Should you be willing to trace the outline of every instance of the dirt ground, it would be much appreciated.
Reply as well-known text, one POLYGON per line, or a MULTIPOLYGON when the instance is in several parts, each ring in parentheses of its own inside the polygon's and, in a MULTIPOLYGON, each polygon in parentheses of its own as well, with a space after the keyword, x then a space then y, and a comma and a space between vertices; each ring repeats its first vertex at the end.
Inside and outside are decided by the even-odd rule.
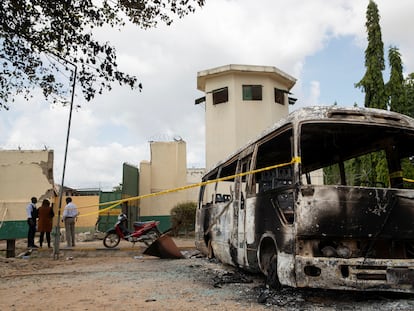
MULTIPOLYGON (((144 247, 136 246, 131 250, 129 242, 121 242, 121 250, 110 252, 92 250, 103 246, 101 241, 78 243, 77 250, 66 250, 62 248, 58 259, 53 258, 52 250, 35 251, 29 256, 22 256, 14 258, 5 258, 3 251, 0 257, 0 310, 172 310, 334 310, 414 310, 414 297, 410 295, 402 295, 378 293, 356 293, 285 288, 278 292, 267 289, 264 285, 262 276, 249 274, 196 255, 192 239, 173 239, 186 259, 161 259, 143 254, 144 247)), ((24 250, 24 241, 18 241, 16 245, 24 250)), ((5 249, 5 241, 0 241, 0 249, 5 249)))

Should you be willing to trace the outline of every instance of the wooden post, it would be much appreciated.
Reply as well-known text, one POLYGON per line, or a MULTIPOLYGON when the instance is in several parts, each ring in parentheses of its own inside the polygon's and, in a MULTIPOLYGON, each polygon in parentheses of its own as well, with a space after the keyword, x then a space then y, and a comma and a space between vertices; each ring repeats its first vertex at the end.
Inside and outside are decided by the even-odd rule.
POLYGON ((15 246, 15 242, 16 240, 14 239, 12 240, 7 240, 7 241, 6 258, 15 257, 15 250, 16 250, 15 246))

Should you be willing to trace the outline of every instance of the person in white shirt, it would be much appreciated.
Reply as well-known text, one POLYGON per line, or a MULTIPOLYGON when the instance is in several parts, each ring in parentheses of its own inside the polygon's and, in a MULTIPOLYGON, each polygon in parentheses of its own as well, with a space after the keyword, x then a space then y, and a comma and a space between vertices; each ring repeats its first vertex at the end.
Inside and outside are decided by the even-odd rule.
POLYGON ((67 247, 74 247, 75 245, 75 226, 76 218, 79 214, 78 210, 76 206, 72 201, 72 197, 67 197, 66 200, 66 205, 63 212, 62 219, 65 225, 67 247))
POLYGON ((34 244, 34 240, 36 231, 36 225, 37 211, 36 206, 37 200, 36 196, 31 198, 31 203, 28 204, 26 208, 27 218, 27 222, 29 227, 28 232, 28 239, 27 244, 28 248, 38 248, 38 246, 34 244))

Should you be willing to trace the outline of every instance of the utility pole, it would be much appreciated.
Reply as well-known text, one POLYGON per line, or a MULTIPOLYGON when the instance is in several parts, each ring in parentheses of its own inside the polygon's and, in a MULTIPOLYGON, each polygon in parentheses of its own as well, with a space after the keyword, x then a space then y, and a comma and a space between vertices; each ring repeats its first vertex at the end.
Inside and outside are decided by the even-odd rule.
MULTIPOLYGON (((63 60, 68 64, 72 65, 74 68, 72 82, 72 90, 69 115, 67 130, 66 143, 64 157, 62 177, 60 189, 59 194, 59 198, 58 213, 57 224, 54 230, 54 252, 53 250, 54 259, 59 259, 60 241, 60 222, 61 216, 62 202, 64 187, 64 183, 66 167, 67 156, 69 139, 70 134, 73 105, 74 99, 75 87, 77 72, 77 65, 67 60, 63 60)), ((53 54, 57 57, 63 59, 57 55, 53 54)))

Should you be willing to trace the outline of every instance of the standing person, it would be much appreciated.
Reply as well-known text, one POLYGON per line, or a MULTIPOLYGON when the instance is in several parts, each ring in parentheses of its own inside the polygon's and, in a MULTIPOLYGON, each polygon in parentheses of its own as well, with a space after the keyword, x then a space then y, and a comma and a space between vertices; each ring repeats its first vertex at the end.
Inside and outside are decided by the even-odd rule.
POLYGON ((36 225, 37 211, 36 206, 37 200, 36 196, 31 198, 31 203, 28 204, 26 208, 27 218, 27 222, 29 227, 28 232, 28 240, 27 242, 28 248, 38 248, 38 246, 34 244, 34 240, 36 231, 36 225))
POLYGON ((43 243, 45 232, 46 234, 46 238, 49 249, 51 246, 51 235, 52 225, 54 214, 53 208, 50 204, 49 200, 45 199, 44 199, 41 206, 38 210, 38 214, 39 218, 38 223, 38 230, 40 233, 39 245, 41 249, 43 243))
POLYGON ((62 219, 64 222, 65 226, 66 236, 67 246, 70 247, 74 247, 75 245, 75 224, 76 218, 79 214, 76 206, 73 202, 72 204, 72 198, 67 196, 66 201, 67 204, 64 208, 62 219))

